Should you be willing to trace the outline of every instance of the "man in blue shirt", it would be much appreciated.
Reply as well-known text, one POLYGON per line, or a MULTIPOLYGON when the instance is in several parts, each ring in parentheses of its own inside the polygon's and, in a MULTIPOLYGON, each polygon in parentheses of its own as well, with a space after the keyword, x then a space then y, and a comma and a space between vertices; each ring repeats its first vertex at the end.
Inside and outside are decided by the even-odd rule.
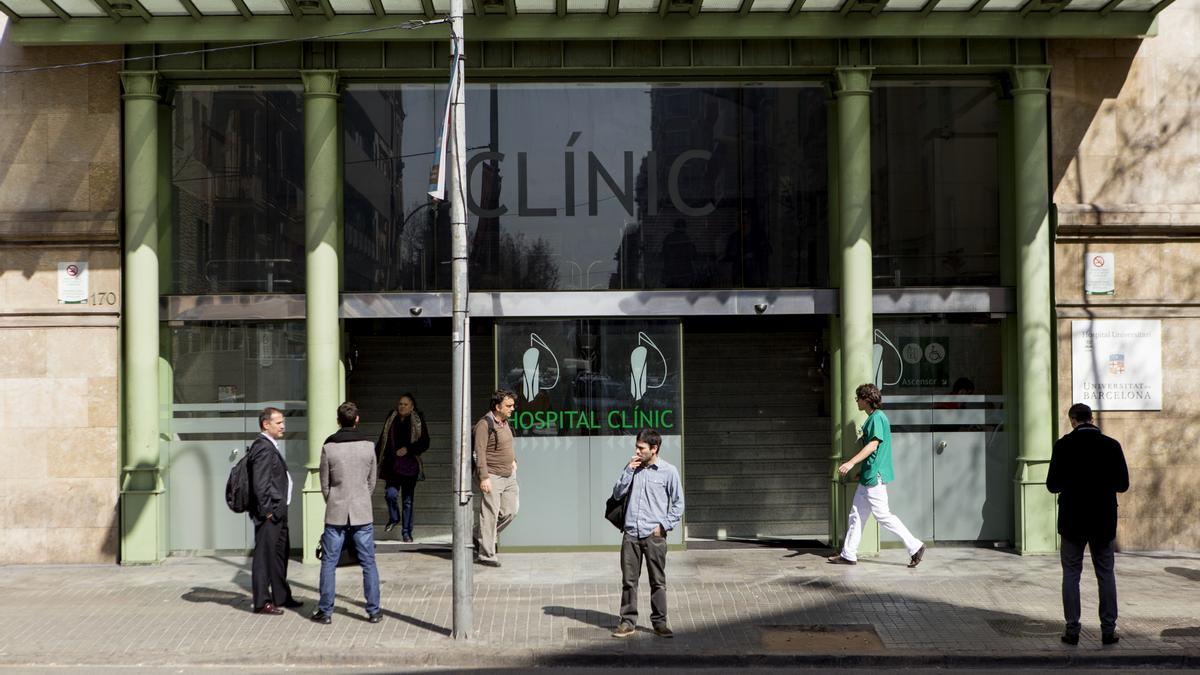
POLYGON ((655 429, 645 429, 636 436, 636 451, 615 485, 613 495, 616 499, 628 498, 621 549, 622 587, 620 621, 612 636, 627 637, 634 635, 637 621, 637 592, 644 557, 651 590, 651 622, 656 635, 666 638, 675 636, 667 623, 667 604, 665 567, 667 548, 666 535, 680 523, 685 505, 679 471, 659 456, 662 437, 655 429))

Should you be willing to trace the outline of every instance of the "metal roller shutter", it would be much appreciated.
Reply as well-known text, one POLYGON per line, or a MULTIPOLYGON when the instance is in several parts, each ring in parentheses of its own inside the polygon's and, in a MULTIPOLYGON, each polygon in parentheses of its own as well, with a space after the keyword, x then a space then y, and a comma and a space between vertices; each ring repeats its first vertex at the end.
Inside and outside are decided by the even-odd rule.
POLYGON ((827 475, 831 423, 826 408, 826 380, 820 369, 823 321, 801 318, 753 317, 684 321, 685 487, 687 535, 691 538, 825 538, 828 534, 829 483, 827 475))

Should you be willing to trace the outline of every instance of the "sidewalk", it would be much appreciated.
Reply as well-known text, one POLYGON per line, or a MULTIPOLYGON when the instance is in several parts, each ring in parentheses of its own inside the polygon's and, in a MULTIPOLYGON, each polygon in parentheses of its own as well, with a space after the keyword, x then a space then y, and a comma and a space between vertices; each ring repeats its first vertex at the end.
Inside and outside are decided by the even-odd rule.
POLYGON ((450 563, 445 550, 411 550, 380 554, 385 620, 375 626, 364 621, 358 567, 339 570, 339 600, 332 625, 321 626, 306 620, 315 603, 318 569, 291 563, 290 578, 304 609, 275 617, 250 614, 248 561, 241 558, 177 558, 155 567, 51 566, 0 568, 0 665, 56 664, 373 666, 465 666, 631 665, 696 665, 1014 666, 1111 665, 1200 666, 1200 553, 1130 553, 1117 556, 1121 643, 1100 647, 1094 578, 1087 567, 1082 582, 1084 631, 1079 647, 1062 645, 1058 558, 1024 557, 987 549, 931 549, 919 569, 907 570, 903 551, 889 550, 852 568, 825 564, 823 551, 744 547, 671 553, 668 558, 669 617, 678 638, 661 640, 648 631, 648 589, 643 575, 640 632, 622 641, 608 635, 617 622, 619 577, 617 553, 502 554, 502 569, 475 567, 474 640, 451 641, 450 563))

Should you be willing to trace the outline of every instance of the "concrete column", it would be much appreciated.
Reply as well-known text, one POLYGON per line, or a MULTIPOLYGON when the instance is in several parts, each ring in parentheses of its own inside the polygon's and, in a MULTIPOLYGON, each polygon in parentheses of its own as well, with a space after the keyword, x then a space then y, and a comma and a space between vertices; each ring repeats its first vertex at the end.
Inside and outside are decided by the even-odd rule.
POLYGON ((1016 526, 1017 548, 1023 553, 1050 553, 1056 549, 1055 502, 1044 486, 1053 440, 1054 407, 1052 351, 1054 347, 1054 313, 1052 297, 1051 245, 1049 216, 1048 87, 1049 66, 1020 66, 1012 68, 1014 193, 1014 225, 1017 286, 1018 406, 1019 414, 1016 489, 1017 521, 1016 526))
POLYGON ((339 306, 339 185, 341 178, 338 149, 339 141, 337 72, 333 70, 310 70, 301 72, 304 88, 306 291, 307 395, 308 445, 307 477, 303 496, 303 561, 307 564, 316 564, 314 552, 324 526, 324 505, 319 482, 319 458, 324 439, 337 430, 336 414, 341 386, 339 306))
POLYGON ((128 564, 161 562, 165 551, 162 522, 165 504, 159 459, 159 303, 158 212, 157 192, 159 184, 158 77, 155 71, 123 71, 124 179, 124 200, 123 323, 124 449, 121 491, 121 563, 128 564))
MULTIPOLYGON (((858 411, 853 399, 854 389, 860 384, 873 381, 872 354, 873 337, 872 278, 871 160, 870 85, 873 67, 840 67, 835 69, 837 108, 838 218, 837 240, 839 244, 840 274, 842 416, 841 420, 843 456, 849 458, 859 449, 858 432, 866 416, 858 411)), ((864 532, 859 554, 877 553, 879 546, 878 524, 871 519, 864 532)), ((846 483, 842 505, 848 507, 855 485, 846 483)))

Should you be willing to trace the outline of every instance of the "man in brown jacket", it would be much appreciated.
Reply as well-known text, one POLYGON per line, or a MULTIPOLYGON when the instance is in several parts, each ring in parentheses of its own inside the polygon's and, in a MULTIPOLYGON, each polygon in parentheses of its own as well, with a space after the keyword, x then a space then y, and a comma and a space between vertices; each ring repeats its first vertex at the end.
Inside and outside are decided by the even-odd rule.
POLYGON ((322 541, 324 551, 319 580, 320 598, 318 607, 310 617, 315 623, 330 624, 336 592, 336 569, 347 534, 352 538, 363 573, 363 584, 368 622, 377 623, 382 619, 380 607, 380 581, 375 559, 372 498, 377 478, 377 467, 373 441, 356 429, 359 419, 358 408, 354 402, 344 402, 337 410, 339 431, 327 438, 322 448, 319 468, 322 493, 326 502, 325 525, 322 541))
POLYGON ((481 493, 479 515, 474 535, 477 564, 500 568, 496 550, 497 535, 513 521, 519 509, 519 491, 516 475, 516 466, 512 430, 509 421, 515 408, 515 393, 505 390, 497 390, 491 397, 491 410, 476 423, 473 432, 475 471, 481 493))

